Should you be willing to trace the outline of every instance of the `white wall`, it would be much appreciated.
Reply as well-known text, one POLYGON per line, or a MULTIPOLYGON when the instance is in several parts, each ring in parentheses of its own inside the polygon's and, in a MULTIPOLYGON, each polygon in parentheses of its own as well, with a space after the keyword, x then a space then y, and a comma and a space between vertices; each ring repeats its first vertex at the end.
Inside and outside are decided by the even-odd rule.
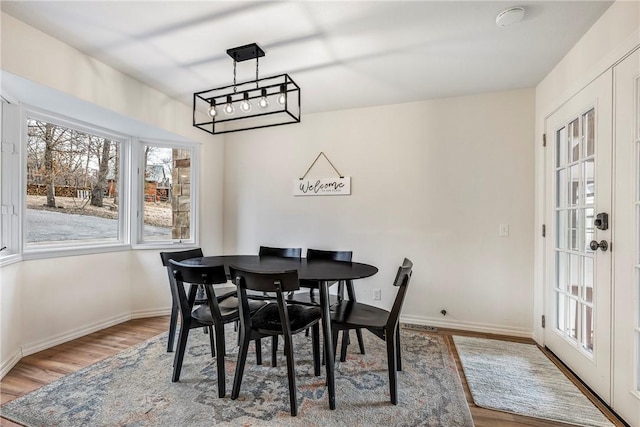
MULTIPOLYGON (((224 252, 256 253, 259 244, 353 250, 354 260, 374 264, 381 269, 376 276, 356 282, 356 290, 360 300, 389 308, 396 292, 391 285, 397 268, 405 256, 414 260, 414 274, 403 312, 404 321, 529 336, 532 330, 533 212, 533 89, 302 116, 302 124, 229 135, 225 145, 224 252), (352 176, 352 196, 292 197, 293 180, 302 176, 320 151, 324 152, 343 175, 352 176), (510 224, 510 237, 498 237, 500 223, 510 224), (373 301, 371 288, 382 288, 383 301, 373 301), (440 315, 441 309, 447 309, 447 316, 440 315)), ((335 176, 327 162, 321 159, 308 176, 335 176)))
MULTIPOLYGON (((169 312, 170 302, 166 273, 161 264, 157 250, 145 250, 27 261, 0 268, 0 322, 2 335, 0 339, 0 376, 4 375, 20 356, 130 318, 169 312)), ((200 230, 200 243, 206 253, 220 253, 222 246, 223 138, 214 138, 191 126, 191 109, 82 53, 2 13, 1 32, 2 46, 0 63, 3 70, 108 110, 116 120, 118 116, 136 120, 149 127, 160 128, 181 138, 202 143, 199 204, 200 230)))
MULTIPOLYGON (((614 3, 536 88, 535 127, 535 198, 536 202, 535 229, 540 230, 544 220, 544 151, 541 144, 546 118, 566 101, 601 73, 612 66, 640 42, 640 1, 618 1, 614 3)), ((543 271, 544 242, 538 231, 535 236, 534 305, 534 319, 539 319, 544 311, 544 292, 543 271)), ((539 343, 543 343, 544 335, 540 323, 536 320, 534 324, 534 337, 539 343)))

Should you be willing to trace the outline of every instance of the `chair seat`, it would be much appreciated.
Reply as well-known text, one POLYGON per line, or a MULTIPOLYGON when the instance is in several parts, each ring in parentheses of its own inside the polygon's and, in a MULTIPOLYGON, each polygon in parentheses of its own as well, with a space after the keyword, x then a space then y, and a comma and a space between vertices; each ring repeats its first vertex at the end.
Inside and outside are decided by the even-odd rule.
MULTIPOLYGON (((305 290, 301 292, 296 292, 286 297, 286 301, 289 303, 292 303, 310 306, 321 306, 320 299, 319 291, 317 289, 312 293, 305 290)), ((329 294, 329 302, 330 306, 337 304, 341 301, 337 295, 333 294, 329 294)))
MULTIPOLYGON (((216 289, 216 297, 219 301, 224 299, 231 295, 235 295, 236 294, 236 290, 235 286, 231 287, 225 287, 218 289, 216 289)), ((208 300, 205 298, 196 298, 194 302, 194 306, 206 304, 208 304, 208 300)))
MULTIPOLYGON (((227 320, 237 318, 239 312, 238 299, 235 297, 229 297, 218 303, 222 320, 227 320)), ((213 324, 213 319, 209 305, 200 305, 193 310, 192 317, 202 323, 207 324, 213 324)), ((267 304, 265 301, 249 301, 249 308, 251 312, 255 312, 267 304)))
MULTIPOLYGON (((282 334, 283 330, 279 315, 278 304, 271 303, 254 314, 251 319, 252 328, 262 333, 273 334, 282 334)), ((300 305, 287 305, 291 333, 296 333, 311 326, 321 318, 321 309, 318 307, 307 307, 300 305)))
POLYGON ((349 301, 344 301, 332 308, 331 313, 332 322, 338 325, 346 326, 348 329, 363 328, 384 328, 387 323, 389 312, 383 309, 373 306, 361 303, 349 301))

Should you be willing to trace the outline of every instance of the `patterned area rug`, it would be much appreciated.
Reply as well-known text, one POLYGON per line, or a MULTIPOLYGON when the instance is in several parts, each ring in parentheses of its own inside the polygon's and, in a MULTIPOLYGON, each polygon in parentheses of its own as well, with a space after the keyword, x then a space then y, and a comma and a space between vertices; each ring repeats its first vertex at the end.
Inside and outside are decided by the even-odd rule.
POLYGON ((473 399, 478 406, 522 415, 567 423, 582 426, 609 427, 613 425, 559 369, 535 345, 472 337, 454 336, 454 340, 473 399))
POLYGON ((112 357, 74 373, 4 405, 0 410, 2 416, 28 426, 207 426, 214 425, 237 426, 276 426, 289 425, 322 426, 338 425, 345 426, 400 425, 407 426, 474 426, 453 359, 442 337, 402 329, 403 371, 398 374, 399 405, 390 404, 384 342, 365 331, 366 355, 360 355, 356 346, 352 345, 346 362, 336 362, 336 411, 329 410, 324 376, 314 377, 310 338, 300 334, 295 337, 296 365, 299 411, 298 417, 290 417, 285 359, 280 351, 277 367, 270 367, 270 343, 263 343, 263 366, 255 366, 255 352, 250 349, 239 399, 230 400, 237 351, 233 329, 227 329, 227 356, 225 366, 227 377, 227 398, 218 399, 215 360, 211 358, 208 337, 199 330, 191 331, 180 381, 175 383, 170 382, 173 353, 166 353, 166 333, 112 357))

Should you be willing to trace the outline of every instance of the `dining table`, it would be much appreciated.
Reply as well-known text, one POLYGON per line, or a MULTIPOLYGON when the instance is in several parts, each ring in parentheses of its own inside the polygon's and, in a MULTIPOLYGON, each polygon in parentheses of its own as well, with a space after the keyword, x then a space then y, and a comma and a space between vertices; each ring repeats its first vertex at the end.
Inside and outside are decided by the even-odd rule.
MULTIPOLYGON (((223 265, 229 278, 229 266, 234 266, 243 269, 258 272, 280 272, 296 269, 303 288, 305 281, 318 283, 319 292, 319 305, 321 309, 322 317, 323 340, 325 352, 326 380, 330 409, 336 409, 334 367, 335 363, 331 324, 329 289, 330 284, 341 281, 350 281, 372 276, 379 271, 375 266, 363 263, 327 260, 308 260, 304 258, 285 258, 274 256, 242 255, 225 255, 221 256, 208 256, 184 260, 180 263, 191 265, 216 266, 223 265)), ((355 295, 349 291, 349 298, 354 299, 355 295)))

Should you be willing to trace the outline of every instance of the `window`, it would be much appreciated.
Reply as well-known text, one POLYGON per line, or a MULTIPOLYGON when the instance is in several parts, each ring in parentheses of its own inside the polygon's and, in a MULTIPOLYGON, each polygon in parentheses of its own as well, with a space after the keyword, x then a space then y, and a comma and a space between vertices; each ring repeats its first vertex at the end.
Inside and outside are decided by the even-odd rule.
POLYGON ((129 248, 130 242, 145 248, 181 244, 196 245, 197 210, 191 195, 196 190, 197 164, 197 144, 186 141, 140 142, 139 137, 101 128, 30 107, 11 104, 2 99, 2 150, 0 154, 0 249, 0 265, 23 259, 102 252, 129 248))
POLYGON ((191 197, 192 191, 192 176, 195 166, 193 152, 193 147, 144 143, 142 147, 142 169, 144 176, 142 183, 142 196, 140 201, 143 220, 141 227, 141 242, 145 243, 166 241, 183 242, 194 242, 192 226, 195 211, 191 197))
POLYGON ((34 114, 28 114, 26 121, 26 180, 25 243, 27 248, 47 244, 60 244, 111 243, 124 241, 120 184, 121 156, 124 139, 93 130, 87 130, 75 127, 71 124, 61 124, 34 114))

